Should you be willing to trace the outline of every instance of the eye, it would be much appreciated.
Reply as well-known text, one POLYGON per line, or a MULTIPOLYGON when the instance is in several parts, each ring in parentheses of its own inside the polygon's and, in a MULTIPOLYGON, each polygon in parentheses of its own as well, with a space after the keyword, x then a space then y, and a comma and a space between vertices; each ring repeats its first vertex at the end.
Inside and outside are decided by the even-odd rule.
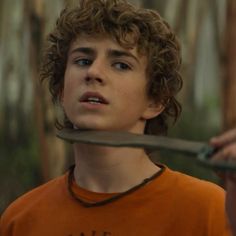
POLYGON ((73 62, 76 64, 80 66, 88 66, 92 64, 92 60, 85 58, 80 58, 82 59, 77 59, 73 62))
POLYGON ((117 62, 113 64, 114 67, 119 70, 131 70, 131 68, 128 64, 121 62, 117 62))

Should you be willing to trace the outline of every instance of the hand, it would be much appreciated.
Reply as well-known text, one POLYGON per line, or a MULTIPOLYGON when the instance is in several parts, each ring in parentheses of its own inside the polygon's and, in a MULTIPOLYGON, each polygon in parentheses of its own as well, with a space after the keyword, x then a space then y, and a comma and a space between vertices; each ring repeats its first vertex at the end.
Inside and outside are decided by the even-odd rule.
MULTIPOLYGON (((213 162, 218 161, 222 161, 231 162, 236 165, 236 129, 231 129, 233 130, 230 130, 217 137, 213 137, 210 141, 210 145, 211 145, 217 149, 219 150, 212 156, 211 161, 213 162)), ((229 172, 225 173, 221 173, 224 174, 221 176, 227 179, 227 180, 231 180, 232 182, 236 182, 236 172, 229 172)))
MULTIPOLYGON (((236 129, 231 129, 233 130, 228 131, 217 137, 212 138, 210 141, 210 145, 220 150, 214 155, 213 154, 211 161, 217 161, 221 160, 234 163, 236 164, 236 129)), ((226 196, 226 211, 233 231, 233 235, 236 236, 236 171, 234 171, 223 173, 225 183, 226 191, 227 191, 226 196)))

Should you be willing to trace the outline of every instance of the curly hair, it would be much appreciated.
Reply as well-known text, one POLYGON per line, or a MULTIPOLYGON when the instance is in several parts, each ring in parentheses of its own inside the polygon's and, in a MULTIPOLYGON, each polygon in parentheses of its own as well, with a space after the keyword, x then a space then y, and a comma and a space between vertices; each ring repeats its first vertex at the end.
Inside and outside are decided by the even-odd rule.
MULTIPOLYGON (((164 105, 164 111, 158 116, 147 121, 144 133, 149 134, 166 134, 170 118, 175 122, 181 112, 181 106, 175 97, 182 86, 182 79, 179 72, 181 63, 180 50, 180 46, 176 36, 169 26, 157 12, 153 10, 135 7, 124 0, 80 0, 76 6, 72 7, 66 7, 61 13, 57 20, 55 28, 48 36, 40 70, 40 77, 42 81, 47 80, 49 84, 49 89, 54 103, 58 101, 63 90, 64 80, 64 75, 66 67, 68 50, 71 44, 80 34, 93 35, 107 35, 123 47, 126 48, 137 46, 138 52, 147 55, 148 62, 147 71, 148 84, 147 91, 148 97, 164 105)), ((73 126, 65 115, 62 127, 73 126)))

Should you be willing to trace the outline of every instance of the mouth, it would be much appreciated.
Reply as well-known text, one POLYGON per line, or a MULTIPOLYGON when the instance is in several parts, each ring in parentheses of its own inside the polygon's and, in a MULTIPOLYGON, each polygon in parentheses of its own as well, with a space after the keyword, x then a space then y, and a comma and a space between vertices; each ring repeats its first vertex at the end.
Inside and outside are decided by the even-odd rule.
POLYGON ((85 93, 80 97, 79 102, 93 104, 109 104, 108 102, 103 96, 96 92, 87 92, 85 93))

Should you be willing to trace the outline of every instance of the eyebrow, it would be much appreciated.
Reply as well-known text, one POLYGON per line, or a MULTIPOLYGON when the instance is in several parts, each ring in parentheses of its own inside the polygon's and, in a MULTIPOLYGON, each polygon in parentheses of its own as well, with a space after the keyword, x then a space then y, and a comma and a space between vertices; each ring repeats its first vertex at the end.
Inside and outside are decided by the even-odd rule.
POLYGON ((138 63, 140 63, 137 57, 136 58, 133 54, 126 51, 113 49, 109 49, 108 51, 108 55, 111 57, 128 57, 132 58, 138 63))
MULTIPOLYGON (((114 58, 119 57, 117 58, 122 57, 128 57, 133 58, 136 62, 140 64, 140 62, 137 57, 136 58, 133 54, 126 51, 114 49, 109 49, 107 53, 109 57, 114 58)), ((78 53, 82 53, 86 54, 90 56, 92 56, 96 55, 96 51, 92 48, 88 47, 79 47, 77 48, 76 48, 69 53, 71 54, 78 53)))
POLYGON ((76 48, 69 53, 69 54, 80 53, 78 52, 83 53, 88 55, 92 55, 91 56, 96 54, 94 49, 87 47, 78 47, 80 48, 76 48))

